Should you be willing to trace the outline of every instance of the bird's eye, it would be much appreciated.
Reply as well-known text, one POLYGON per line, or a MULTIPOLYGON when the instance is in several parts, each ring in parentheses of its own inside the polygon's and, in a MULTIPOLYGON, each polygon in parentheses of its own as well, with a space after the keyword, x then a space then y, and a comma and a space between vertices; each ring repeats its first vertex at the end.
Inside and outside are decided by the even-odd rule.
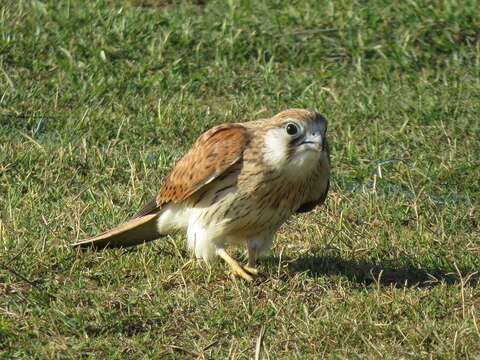
POLYGON ((299 128, 297 124, 293 123, 288 123, 286 126, 286 130, 287 134, 291 135, 291 136, 295 135, 299 132, 299 128))

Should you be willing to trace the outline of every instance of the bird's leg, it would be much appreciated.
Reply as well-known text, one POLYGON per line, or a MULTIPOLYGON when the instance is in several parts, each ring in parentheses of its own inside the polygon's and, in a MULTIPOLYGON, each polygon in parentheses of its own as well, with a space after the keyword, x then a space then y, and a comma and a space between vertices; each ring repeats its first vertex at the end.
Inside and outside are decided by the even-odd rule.
POLYGON ((258 253, 257 246, 254 245, 249 243, 248 246, 248 265, 243 268, 248 272, 253 275, 258 275, 258 270, 256 267, 256 262, 258 253))
POLYGON ((219 256, 231 267, 233 274, 238 276, 242 278, 247 281, 251 282, 253 279, 251 275, 234 259, 222 248, 218 248, 216 251, 217 255, 219 256))

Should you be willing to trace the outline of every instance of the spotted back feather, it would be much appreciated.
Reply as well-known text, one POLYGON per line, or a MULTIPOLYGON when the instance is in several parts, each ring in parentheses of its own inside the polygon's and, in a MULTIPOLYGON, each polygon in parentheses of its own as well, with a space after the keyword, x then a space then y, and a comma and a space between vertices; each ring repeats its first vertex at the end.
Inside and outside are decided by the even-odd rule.
POLYGON ((223 174, 226 170, 239 161, 242 157, 243 152, 249 141, 249 136, 246 128, 239 124, 224 124, 213 128, 201 135, 192 147, 179 161, 175 166, 166 180, 155 199, 147 204, 135 217, 139 217, 160 210, 165 204, 172 203, 178 203, 187 199, 203 187, 223 174))

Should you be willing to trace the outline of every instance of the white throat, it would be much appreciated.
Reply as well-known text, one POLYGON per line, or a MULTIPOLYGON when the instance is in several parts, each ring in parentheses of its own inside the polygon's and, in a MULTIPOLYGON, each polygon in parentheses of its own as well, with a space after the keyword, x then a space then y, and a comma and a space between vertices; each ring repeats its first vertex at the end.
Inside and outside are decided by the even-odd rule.
POLYGON ((281 129, 273 129, 267 132, 265 136, 264 161, 269 165, 285 172, 288 176, 304 178, 306 173, 309 173, 319 166, 319 162, 323 153, 305 147, 305 149, 297 150, 293 155, 289 153, 289 139, 284 134, 284 130, 280 128, 281 129))
POLYGON ((269 165, 276 168, 280 168, 284 166, 287 160, 287 156, 288 142, 286 138, 282 135, 283 129, 272 129, 267 132, 265 136, 264 161, 269 165))

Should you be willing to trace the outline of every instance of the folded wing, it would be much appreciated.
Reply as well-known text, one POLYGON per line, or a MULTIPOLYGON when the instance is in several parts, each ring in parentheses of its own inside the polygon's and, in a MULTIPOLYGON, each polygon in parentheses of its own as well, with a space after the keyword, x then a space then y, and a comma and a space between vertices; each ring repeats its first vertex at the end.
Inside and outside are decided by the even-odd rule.
POLYGON ((183 156, 170 173, 156 198, 150 202, 138 213, 131 220, 95 237, 73 244, 74 247, 91 247, 97 249, 132 246, 157 239, 162 235, 157 228, 157 220, 163 207, 170 203, 181 203, 220 176, 232 166, 242 159, 243 152, 249 141, 247 129, 239 124, 226 124, 215 127, 201 135, 189 152, 183 156))

